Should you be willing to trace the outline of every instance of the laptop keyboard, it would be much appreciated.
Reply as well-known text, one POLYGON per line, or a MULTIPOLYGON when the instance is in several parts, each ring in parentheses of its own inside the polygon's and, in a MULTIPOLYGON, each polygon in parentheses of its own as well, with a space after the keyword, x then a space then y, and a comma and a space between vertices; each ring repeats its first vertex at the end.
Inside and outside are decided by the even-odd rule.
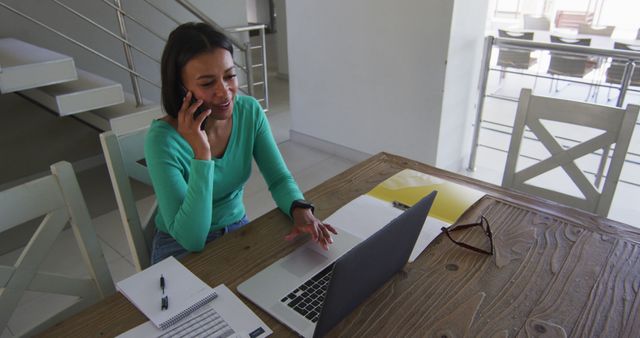
POLYGON ((314 323, 317 322, 324 300, 327 289, 331 278, 334 264, 331 264, 294 290, 281 300, 281 301, 306 318, 314 323))

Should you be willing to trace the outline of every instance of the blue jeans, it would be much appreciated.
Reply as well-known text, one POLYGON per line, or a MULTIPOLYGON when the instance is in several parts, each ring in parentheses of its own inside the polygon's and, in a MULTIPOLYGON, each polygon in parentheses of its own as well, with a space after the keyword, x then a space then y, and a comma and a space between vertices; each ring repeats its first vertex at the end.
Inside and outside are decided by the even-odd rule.
MULTIPOLYGON (((172 236, 166 233, 156 230, 152 243, 151 262, 152 265, 170 256, 173 256, 178 259, 188 254, 188 251, 181 246, 172 236)), ((207 237, 206 242, 207 243, 216 239, 229 232, 232 232, 240 228, 250 222, 246 215, 238 221, 218 230, 210 232, 207 237)))

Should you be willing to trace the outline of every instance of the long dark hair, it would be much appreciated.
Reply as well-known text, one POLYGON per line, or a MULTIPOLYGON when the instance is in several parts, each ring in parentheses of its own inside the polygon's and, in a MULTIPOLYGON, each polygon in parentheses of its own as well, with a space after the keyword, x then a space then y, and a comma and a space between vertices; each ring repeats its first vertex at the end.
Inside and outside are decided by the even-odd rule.
POLYGON ((197 55, 206 52, 212 51, 218 48, 222 48, 229 51, 233 57, 233 46, 229 38, 206 23, 199 23, 189 22, 181 25, 174 29, 169 36, 162 55, 161 64, 161 88, 162 104, 166 113, 176 118, 182 102, 183 95, 181 73, 183 68, 187 62, 197 55))

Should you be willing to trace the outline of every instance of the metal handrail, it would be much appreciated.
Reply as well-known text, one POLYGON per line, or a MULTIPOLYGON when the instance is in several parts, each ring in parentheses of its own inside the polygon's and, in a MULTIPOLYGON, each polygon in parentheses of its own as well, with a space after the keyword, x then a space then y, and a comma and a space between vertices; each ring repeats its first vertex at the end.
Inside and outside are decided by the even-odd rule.
POLYGON ((116 66, 130 73, 135 75, 146 82, 158 88, 160 88, 159 84, 151 80, 139 73, 116 61, 88 46, 72 38, 65 34, 60 32, 36 19, 33 18, 6 4, 4 2, 0 2, 0 6, 48 30, 70 42, 86 50, 116 66))
MULTIPOLYGON (((489 70, 509 74, 514 74, 527 77, 534 77, 548 79, 555 79, 555 77, 551 76, 544 75, 532 73, 528 73, 520 71, 514 71, 506 69, 500 68, 490 67, 489 70)), ((616 89, 620 87, 619 85, 611 84, 604 84, 602 83, 594 84, 588 83, 592 85, 604 88, 616 89)), ((507 100, 511 100, 515 102, 519 101, 515 98, 509 98, 505 96, 501 96, 493 94, 488 94, 485 96, 499 98, 507 100)), ((585 82, 583 81, 574 80, 563 78, 562 81, 567 82, 585 84, 585 82)), ((626 92, 640 92, 640 89, 632 88, 628 88, 626 92)))
POLYGON ((263 81, 263 88, 265 107, 265 111, 269 110, 270 105, 268 93, 269 93, 268 88, 268 78, 267 61, 266 46, 265 25, 260 25, 262 26, 259 30, 261 38, 262 49, 262 59, 263 81))
MULTIPOLYGON (((171 20, 176 24, 179 25, 180 23, 179 21, 166 12, 161 8, 152 2, 148 0, 142 0, 157 11, 162 14, 166 17, 171 20)), ((102 0, 105 1, 107 0, 102 0)))
POLYGON ((472 138, 472 146, 469 163, 469 170, 475 170, 475 166, 477 151, 479 140, 480 126, 482 119, 482 113, 484 105, 484 98, 486 91, 488 76, 488 70, 490 66, 491 54, 492 47, 495 37, 489 36, 485 39, 484 48, 484 52, 482 58, 482 67, 483 71, 481 72, 478 85, 480 93, 477 104, 477 112, 475 120, 473 137, 472 138))
POLYGON ((587 55, 603 57, 609 57, 627 60, 620 87, 620 93, 615 106, 622 107, 627 91, 631 81, 631 76, 635 67, 636 62, 640 63, 640 52, 625 50, 610 50, 576 45, 540 42, 536 41, 486 36, 485 41, 483 55, 483 59, 479 87, 479 94, 475 120, 469 164, 467 169, 471 171, 475 170, 475 165, 481 125, 484 100, 487 95, 486 90, 486 85, 488 73, 491 69, 490 62, 493 46, 503 47, 516 47, 521 49, 534 50, 538 50, 542 49, 559 52, 581 55, 587 55))
MULTIPOLYGON (((102 31, 125 44, 158 63, 161 62, 145 51, 141 49, 133 44, 112 32, 108 29, 86 16, 58 0, 50 0, 57 4, 71 13, 90 23, 91 24, 102 31)), ((112 4, 108 3, 108 5, 113 6, 117 9, 120 13, 125 14, 112 4)))
POLYGON ((617 58, 624 59, 631 59, 636 61, 640 61, 640 52, 620 49, 610 50, 612 49, 604 49, 587 46, 574 45, 570 44, 551 43, 527 40, 497 37, 493 37, 493 44, 498 47, 516 47, 521 49, 534 50, 539 50, 541 49, 553 51, 571 53, 579 55, 586 55, 617 58))
MULTIPOLYGON (((162 36, 123 10, 119 0, 115 0, 115 4, 105 0, 100 0, 116 11, 120 36, 101 25, 94 20, 58 0, 52 0, 52 2, 87 22, 112 37, 122 42, 127 62, 127 66, 113 59, 77 40, 26 14, 0 1, 0 6, 46 29, 80 47, 118 67, 128 72, 131 77, 132 86, 137 106, 144 104, 138 81, 140 79, 160 89, 160 84, 153 81, 136 71, 131 49, 136 50, 153 62, 160 64, 160 60, 132 43, 128 38, 124 18, 128 19, 135 23, 161 40, 166 42, 166 38, 162 36)), ((226 30, 220 26, 187 0, 176 0, 177 3, 197 18, 209 24, 228 37, 234 46, 241 52, 245 53, 245 66, 235 63, 247 76, 248 81, 247 86, 249 95, 254 95, 254 86, 262 86, 264 94, 265 112, 269 107, 267 72, 266 53, 265 25, 261 24, 230 28, 226 30), (229 34, 231 33, 255 31, 260 31, 262 45, 252 47, 250 42, 244 43, 229 34), (262 48, 262 62, 253 65, 251 49, 262 48), (253 83, 253 69, 263 67, 263 81, 253 83)), ((160 8, 147 0, 143 0, 149 5, 179 25, 177 20, 160 8)))
MULTIPOLYGON (((132 85, 134 91, 134 95, 136 102, 136 107, 141 107, 144 103, 140 89, 140 86, 137 77, 130 73, 130 77, 132 85)), ((123 11, 119 10, 117 13, 117 18, 120 31, 122 38, 128 41, 128 36, 124 20, 124 16, 123 11)), ((133 56, 131 52, 130 44, 124 44, 123 46, 126 60, 128 65, 130 69, 135 70, 135 65, 133 60, 133 56)), ((120 9, 122 8, 121 0, 114 0, 115 5, 120 9)))
POLYGON ((224 29, 231 33, 240 33, 245 32, 258 31, 261 39, 261 45, 253 46, 249 43, 245 52, 245 58, 246 68, 238 65, 247 75, 248 79, 247 90, 250 96, 254 94, 254 86, 262 86, 265 105, 265 111, 269 111, 268 82, 267 60, 266 49, 266 43, 265 30, 267 26, 263 24, 253 24, 253 25, 229 27, 224 29), (251 49, 261 49, 262 53, 262 63, 254 64, 251 60, 251 49), (251 70, 257 68, 262 68, 263 81, 255 82, 251 70))
MULTIPOLYGON (((102 0, 102 2, 111 7, 119 13, 120 13, 136 24, 143 28, 150 33, 155 36, 162 41, 166 41, 167 39, 163 36, 144 24, 139 20, 127 13, 121 8, 119 8, 113 4, 106 0, 102 0)), ((152 5, 153 9, 157 9, 158 8, 152 5)), ((145 1, 145 2, 149 4, 149 2, 145 1)))
POLYGON ((251 24, 253 25, 241 26, 237 26, 229 27, 225 28, 226 31, 234 33, 239 32, 245 32, 262 29, 266 28, 266 25, 262 24, 251 24))

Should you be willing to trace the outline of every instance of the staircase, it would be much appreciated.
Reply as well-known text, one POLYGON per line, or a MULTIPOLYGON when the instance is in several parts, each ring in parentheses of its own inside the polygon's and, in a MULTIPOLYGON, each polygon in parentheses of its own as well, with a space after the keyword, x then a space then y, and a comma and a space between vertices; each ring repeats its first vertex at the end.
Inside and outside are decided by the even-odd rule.
POLYGON ((73 58, 55 52, 46 50, 12 38, 0 39, 0 94, 4 94, 24 90, 75 80, 78 78, 73 58))
POLYGON ((90 3, 77 2, 74 9, 65 3, 55 0, 51 2, 7 0, 0 0, 0 9, 5 23, 16 22, 19 27, 0 25, 5 34, 18 29, 26 30, 27 34, 18 33, 22 38, 0 36, 0 106, 9 118, 4 130, 5 141, 0 146, 3 152, 10 152, 11 156, 3 155, 6 164, 1 171, 0 189, 5 189, 48 173, 48 161, 65 159, 73 163, 76 171, 82 171, 103 163, 101 151, 95 147, 93 134, 108 130, 121 134, 148 126, 152 120, 164 115, 160 105, 143 97, 142 89, 154 100, 159 101, 160 85, 158 79, 160 53, 169 31, 182 22, 196 20, 204 21, 227 34, 234 46, 241 91, 245 94, 255 96, 267 112, 269 107, 266 68, 265 25, 241 26, 226 29, 219 26, 188 0, 180 0, 159 4, 148 2, 131 2, 126 10, 119 0, 90 3), (101 75, 77 68, 73 57, 62 54, 61 50, 75 54, 79 50, 77 63, 90 64, 101 75), (134 43, 128 36, 125 21, 135 27, 138 44, 134 43), (141 12, 158 23, 150 26, 140 21, 141 12), (257 31, 261 42, 253 46, 248 34, 257 31), (34 104, 27 114, 19 114, 16 107, 34 104), (107 12, 116 15, 117 21, 99 20, 107 12), (123 81, 131 81, 130 94, 123 90, 123 81), (30 132, 41 141, 37 144, 25 136, 30 132), (151 42, 143 38, 142 30, 153 37, 151 42), (124 54, 113 52, 115 48, 124 48, 124 54), (116 39, 123 43, 119 45, 109 44, 116 39), (172 22, 164 25, 159 18, 172 22), (54 39, 42 38, 53 33, 54 39), (19 169, 28 163, 29 170, 19 169), (67 22, 75 22, 71 30, 67 22), (47 153, 59 153, 58 158, 47 153), (120 61, 123 55, 126 62, 120 61))
POLYGON ((72 115, 101 131, 113 130, 119 133, 137 129, 147 125, 154 119, 162 115, 160 106, 149 102, 138 108, 132 95, 125 95, 121 84, 75 67, 73 58, 12 38, 0 39, 0 94, 16 92, 61 116, 72 115))
MULTIPOLYGON (((17 94, 35 103, 49 112, 61 116, 71 116, 100 131, 112 130, 118 134, 148 126, 152 120, 163 115, 159 105, 148 102, 138 108, 133 95, 124 93, 122 85, 109 79, 75 68, 74 58, 12 38, 1 38, 0 43, 0 94, 17 94)), ((32 119, 16 119, 13 110, 17 108, 16 99, 2 100, 9 105, 2 107, 6 119, 5 134, 20 149, 19 156, 3 153, 2 181, 0 181, 0 191, 47 174, 47 166, 51 161, 66 160, 72 161, 77 172, 91 168, 104 163, 99 146, 90 143, 94 139, 98 143, 96 132, 76 122, 68 121, 62 125, 41 114, 25 113, 32 119), (58 126, 64 128, 68 134, 61 134, 58 126), (41 136, 28 135, 30 131, 41 136), (61 135, 66 137, 64 143, 60 139, 61 135), (16 165, 24 168, 17 171, 16 165), (54 158, 61 155, 65 158, 54 158)), ((2 233, 0 255, 25 244, 40 222, 33 222, 2 233)), ((1 149, 6 150, 9 145, 3 145, 1 149)), ((43 111, 34 106, 33 110, 43 111)))

